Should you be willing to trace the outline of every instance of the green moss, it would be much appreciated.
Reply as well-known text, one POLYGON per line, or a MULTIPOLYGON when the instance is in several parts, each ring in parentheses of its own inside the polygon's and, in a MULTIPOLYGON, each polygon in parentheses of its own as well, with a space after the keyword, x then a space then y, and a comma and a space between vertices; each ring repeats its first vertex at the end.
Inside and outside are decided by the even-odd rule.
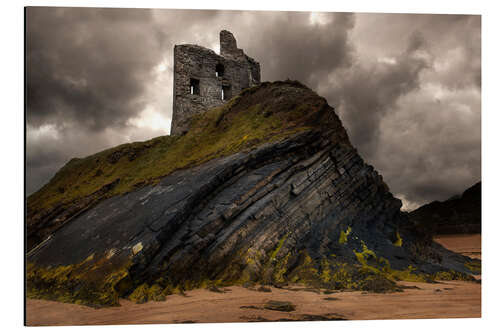
POLYGON ((374 252, 368 248, 364 242, 365 241, 361 241, 362 251, 360 252, 353 250, 353 252, 359 262, 364 266, 368 266, 367 261, 371 258, 375 259, 377 258, 374 252))
POLYGON ((285 273, 287 272, 288 268, 288 261, 292 253, 288 253, 282 260, 278 262, 275 268, 273 277, 275 282, 282 283, 286 282, 285 273))
POLYGON ((277 246, 273 251, 270 256, 270 259, 273 260, 277 257, 276 256, 281 249, 284 243, 290 234, 291 233, 288 233, 280 239, 277 246))
POLYGON ((305 256, 305 260, 299 265, 299 269, 294 272, 298 275, 296 281, 313 287, 320 288, 350 290, 368 290, 376 292, 395 290, 395 283, 390 280, 384 273, 377 269, 369 269, 365 266, 358 264, 351 264, 346 262, 342 262, 335 259, 322 258, 320 262, 320 270, 315 269, 313 260, 307 259, 311 257, 305 256))
MULTIPOLYGON (((267 262, 265 262, 264 267, 261 269, 264 273, 264 277, 261 282, 265 284, 274 283, 284 283, 286 280, 285 276, 288 270, 288 261, 292 253, 288 253, 285 255, 282 254, 278 260, 277 257, 281 250, 282 251, 283 246, 290 233, 286 233, 279 241, 275 248, 269 253, 267 262)), ((255 258, 249 258, 247 254, 247 263, 251 263, 253 267, 248 267, 251 269, 258 269, 258 265, 259 257, 255 258)), ((245 278, 244 282, 251 280, 247 271, 241 276, 245 278)))
POLYGON ((359 283, 358 289, 362 290, 376 293, 380 293, 393 292, 398 290, 396 283, 388 278, 382 274, 375 274, 367 277, 359 283))
POLYGON ((304 284, 313 286, 317 286, 320 281, 319 271, 314 260, 310 257, 306 251, 301 251, 301 258, 298 265, 294 269, 291 273, 291 275, 293 278, 293 282, 303 283, 304 284))
POLYGON ((339 244, 345 244, 347 241, 347 237, 351 232, 352 230, 350 226, 346 229, 345 233, 343 230, 340 231, 339 244))
POLYGON ((325 283, 329 283, 331 281, 332 275, 330 268, 330 266, 327 259, 322 259, 321 262, 321 273, 320 277, 321 281, 325 283))
POLYGON ((391 280, 400 281, 423 282, 427 282, 430 280, 461 280, 470 281, 475 279, 470 275, 452 270, 441 271, 431 275, 417 272, 416 268, 410 265, 404 270, 396 270, 391 268, 389 262, 384 258, 378 258, 373 251, 368 249, 365 243, 361 240, 362 251, 360 252, 353 251, 356 257, 363 267, 363 269, 370 271, 377 274, 382 274, 387 278, 391 280), (368 262, 370 259, 370 265, 368 262))
POLYGON ((153 284, 148 291, 148 300, 160 302, 160 301, 164 301, 166 300, 166 296, 163 292, 164 289, 160 286, 157 284, 153 284))
POLYGON ((475 274, 481 274, 481 261, 476 260, 474 261, 469 261, 464 264, 465 267, 475 274))
POLYGON ((183 294, 184 292, 184 288, 182 286, 178 285, 176 286, 171 290, 172 294, 183 294))
POLYGON ((117 286, 128 277, 128 263, 120 267, 111 267, 108 265, 102 265, 102 258, 98 259, 88 259, 78 264, 52 267, 38 267, 31 263, 28 264, 27 271, 27 296, 30 298, 35 298, 82 304, 95 307, 119 305, 118 298, 123 295, 117 286))
POLYGON ((352 267, 346 263, 336 263, 332 271, 332 275, 329 281, 331 286, 335 289, 353 289, 356 287, 353 280, 353 267, 352 267), (335 282, 332 286, 331 282, 335 282))
POLYGON ((390 269, 390 266, 388 271, 388 275, 392 280, 399 281, 420 282, 428 282, 429 278, 424 274, 420 274, 414 273, 416 269, 412 266, 410 264, 406 270, 398 270, 390 269))
POLYGON ((399 233, 400 232, 396 232, 396 239, 393 243, 394 246, 401 247, 403 243, 403 241, 399 233))
POLYGON ((362 266, 364 270, 369 271, 375 274, 380 274, 388 279, 398 281, 425 282, 429 280, 428 276, 424 274, 419 274, 415 273, 416 269, 410 265, 404 270, 396 270, 391 268, 389 261, 385 258, 376 256, 375 252, 369 249, 363 241, 361 241, 362 251, 360 252, 353 251, 358 261, 362 266))
POLYGON ((211 279, 206 278, 194 279, 187 279, 177 282, 171 282, 167 280, 169 279, 159 278, 152 286, 147 288, 147 300, 151 301, 164 301, 168 295, 181 295, 185 296, 186 291, 197 289, 215 289, 232 285, 241 284, 240 281, 233 280, 211 279))
POLYGON ((166 301, 166 295, 163 288, 157 284, 153 284, 151 287, 144 283, 139 286, 130 294, 128 298, 132 301, 136 303, 140 304, 144 303, 148 301, 166 301))
POLYGON ((453 270, 447 270, 445 271, 441 271, 436 273, 432 275, 432 279, 437 280, 447 281, 452 280, 473 281, 475 280, 473 277, 467 274, 453 270))
POLYGON ((134 302, 140 304, 144 303, 148 301, 148 294, 149 288, 147 284, 143 284, 139 286, 129 295, 129 299, 134 302))

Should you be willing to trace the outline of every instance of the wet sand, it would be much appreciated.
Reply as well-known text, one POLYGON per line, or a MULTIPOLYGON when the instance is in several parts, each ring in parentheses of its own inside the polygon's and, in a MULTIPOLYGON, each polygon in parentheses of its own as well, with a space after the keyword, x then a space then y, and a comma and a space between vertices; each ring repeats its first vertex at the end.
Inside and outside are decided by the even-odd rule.
POLYGON ((433 239, 445 247, 455 252, 468 256, 472 258, 481 259, 481 234, 475 234, 471 235, 449 235, 436 237, 433 239))
MULTIPOLYGON (((31 299, 27 299, 27 324, 31 326, 46 325, 94 325, 117 324, 149 324, 195 322, 199 323, 321 319, 343 319, 352 320, 375 319, 457 318, 481 317, 481 285, 475 282, 453 281, 445 281, 434 284, 407 282, 399 283, 411 288, 398 293, 378 294, 359 292, 340 292, 326 295, 322 292, 307 290, 297 284, 286 289, 270 288, 272 292, 260 292, 236 286, 226 288, 223 294, 202 289, 187 291, 186 296, 176 295, 169 295, 166 302, 149 302, 145 304, 135 304, 126 300, 120 300, 121 307, 95 309, 78 305, 31 299), (288 301, 296 305, 296 310, 291 312, 283 312, 264 309, 263 305, 269 300, 288 301)), ((456 251, 480 257, 480 235, 448 236, 437 239, 444 246, 456 251)))

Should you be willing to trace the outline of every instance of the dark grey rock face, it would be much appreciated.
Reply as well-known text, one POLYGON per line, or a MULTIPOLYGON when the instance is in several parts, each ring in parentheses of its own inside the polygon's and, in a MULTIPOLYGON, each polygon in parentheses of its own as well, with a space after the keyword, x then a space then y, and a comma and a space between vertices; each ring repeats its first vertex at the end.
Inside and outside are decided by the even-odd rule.
POLYGON ((176 45, 174 49, 174 89, 173 112, 171 134, 176 135, 185 133, 189 128, 189 124, 192 117, 209 109, 223 104, 236 95, 243 89, 254 86, 260 83, 260 64, 246 55, 242 49, 238 49, 235 38, 230 32, 223 30, 220 34, 220 55, 209 49, 196 45, 176 45))
POLYGON ((166 277, 173 283, 206 279, 227 281, 246 280, 276 282, 284 276, 290 277, 295 268, 304 260, 304 252, 315 262, 334 257, 348 263, 358 263, 355 252, 363 252, 365 247, 389 261, 392 268, 404 270, 411 264, 421 272, 432 273, 444 268, 464 271, 465 258, 453 254, 434 244, 428 246, 424 254, 416 249, 417 240, 411 222, 400 212, 401 202, 392 196, 379 174, 370 166, 366 164, 348 142, 331 142, 333 132, 310 130, 296 135, 281 142, 266 144, 250 152, 244 152, 211 161, 197 167, 175 172, 167 176, 156 186, 148 186, 133 192, 105 200, 66 224, 48 239, 29 254, 28 261, 39 266, 51 266, 77 264, 90 257, 105 258, 108 262, 132 260, 129 273, 134 281, 151 281, 166 277), (398 234, 403 240, 402 246, 394 245, 398 234))

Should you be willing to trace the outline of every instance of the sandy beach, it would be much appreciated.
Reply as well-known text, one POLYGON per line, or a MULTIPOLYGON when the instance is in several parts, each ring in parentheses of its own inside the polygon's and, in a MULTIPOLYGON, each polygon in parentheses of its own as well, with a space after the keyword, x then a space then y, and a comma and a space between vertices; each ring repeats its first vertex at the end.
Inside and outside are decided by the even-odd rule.
POLYGON ((435 240, 436 241, 445 247, 455 252, 477 259, 481 259, 481 234, 475 234, 473 235, 451 235, 436 237, 435 240))
MULTIPOLYGON (((121 307, 95 309, 79 305, 31 299, 27 299, 27 325, 34 326, 57 325, 83 325, 138 324, 233 322, 311 320, 352 320, 385 319, 450 318, 481 317, 481 284, 475 282, 453 281, 441 281, 437 283, 400 282, 407 287, 403 292, 384 294, 377 294, 362 292, 339 292, 330 294, 296 285, 285 288, 270 288, 271 292, 262 292, 235 286, 223 289, 224 292, 215 292, 203 289, 199 289, 186 292, 186 296, 178 295, 169 295, 166 302, 150 302, 143 304, 136 304, 126 300, 120 300, 121 307), (265 309, 263 305, 270 300, 290 302, 296 306, 295 311, 285 312, 265 309)), ((481 235, 451 235, 437 238, 438 242, 452 250, 476 258, 481 258, 481 235)))

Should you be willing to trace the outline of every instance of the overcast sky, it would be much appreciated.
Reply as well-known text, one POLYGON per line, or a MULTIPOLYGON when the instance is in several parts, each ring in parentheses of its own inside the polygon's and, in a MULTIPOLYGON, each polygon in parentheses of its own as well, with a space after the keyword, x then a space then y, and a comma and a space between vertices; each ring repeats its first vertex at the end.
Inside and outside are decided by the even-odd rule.
POLYGON ((173 44, 192 43, 219 50, 219 30, 226 29, 233 32, 241 49, 261 63, 262 81, 298 79, 322 95, 335 107, 353 143, 364 159, 381 173, 394 195, 403 200, 406 210, 433 200, 443 200, 466 189, 481 179, 481 20, 480 16, 446 15, 318 13, 278 12, 53 8, 27 8, 27 189, 29 194, 40 188, 72 157, 82 157, 125 142, 144 140, 169 133, 172 108, 173 44))

